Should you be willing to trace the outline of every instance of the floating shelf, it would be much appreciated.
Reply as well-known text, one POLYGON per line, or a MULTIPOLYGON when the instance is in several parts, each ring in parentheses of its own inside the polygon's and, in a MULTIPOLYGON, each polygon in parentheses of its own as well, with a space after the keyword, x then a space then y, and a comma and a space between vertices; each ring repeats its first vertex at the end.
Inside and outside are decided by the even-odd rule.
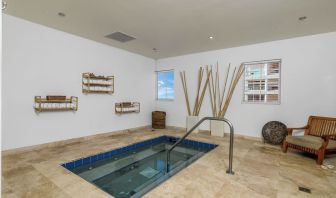
POLYGON ((77 111, 78 109, 78 97, 72 96, 69 98, 64 97, 66 96, 48 96, 45 98, 40 97, 42 96, 35 96, 34 105, 34 107, 35 111, 39 112, 56 111, 77 111))
POLYGON ((139 113, 140 111, 140 103, 138 102, 122 102, 120 103, 115 103, 115 113, 119 114, 132 113, 139 113))
POLYGON ((83 73, 82 76, 82 92, 85 93, 93 93, 110 94, 114 93, 114 76, 96 76, 95 74, 91 73, 83 73))

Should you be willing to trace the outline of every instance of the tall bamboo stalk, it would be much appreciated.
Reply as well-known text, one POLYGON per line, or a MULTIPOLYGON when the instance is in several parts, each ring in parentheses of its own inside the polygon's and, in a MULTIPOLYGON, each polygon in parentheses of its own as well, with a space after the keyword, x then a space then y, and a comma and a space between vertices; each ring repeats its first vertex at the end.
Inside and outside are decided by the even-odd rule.
POLYGON ((207 87, 209 91, 211 106, 213 116, 216 117, 223 118, 227 110, 233 95, 235 88, 238 83, 240 78, 244 71, 244 67, 242 63, 237 72, 235 67, 230 76, 230 73, 231 66, 230 63, 224 78, 224 86, 221 92, 220 85, 219 66, 217 62, 215 75, 213 73, 212 66, 206 66, 206 79, 203 85, 203 76, 204 70, 201 66, 198 72, 198 79, 196 96, 192 113, 191 111, 188 93, 187 85, 187 81, 185 71, 181 72, 180 73, 181 80, 183 87, 188 113, 188 115, 198 116, 200 112, 205 94, 207 87), (229 77, 231 76, 229 85, 228 86, 229 77))
POLYGON ((199 71, 198 72, 198 78, 197 91, 193 108, 193 111, 191 112, 189 100, 186 78, 185 71, 181 72, 180 73, 181 80, 184 92, 186 102, 188 113, 188 115, 198 116, 200 112, 204 96, 209 83, 209 78, 211 73, 212 73, 211 69, 210 72, 207 67, 206 73, 207 73, 205 82, 203 85, 203 78, 204 68, 200 67, 199 71))
MULTIPOLYGON (((213 116, 215 117, 215 112, 213 98, 212 91, 213 79, 212 74, 212 70, 210 73, 209 80, 210 82, 208 84, 209 93, 210 97, 211 107, 213 116)), ((209 73, 210 70, 208 69, 208 65, 206 68, 207 73, 209 73)))
POLYGON ((230 70, 231 64, 229 64, 226 74, 224 81, 224 85, 222 93, 220 105, 220 109, 222 109, 223 104, 224 106, 223 102, 224 104, 224 99, 226 88, 228 77, 230 70))
POLYGON ((234 78, 233 82, 230 86, 229 90, 228 95, 225 101, 224 106, 221 111, 219 117, 223 118, 225 115, 231 100, 233 94, 236 86, 238 84, 239 80, 244 72, 245 67, 243 66, 245 65, 241 64, 238 70, 238 71, 235 76, 234 75, 231 77, 235 77, 234 78))
MULTIPOLYGON (((217 66, 216 70, 217 80, 216 89, 218 90, 217 93, 217 99, 216 97, 217 101, 217 105, 218 109, 221 109, 220 101, 221 93, 220 95, 220 90, 219 85, 220 87, 219 83, 220 85, 219 81, 220 83, 219 75, 219 71, 218 60, 217 62, 217 66)), ((217 114, 216 116, 218 116, 217 114)))
POLYGON ((189 99, 188 95, 187 86, 186 82, 185 71, 181 72, 180 71, 181 82, 182 80, 183 89, 185 97, 187 108, 188 114, 190 117, 191 113, 189 99))
MULTIPOLYGON (((216 102, 217 97, 217 93, 218 89, 217 91, 218 77, 218 66, 217 64, 215 76, 215 81, 213 85, 214 97, 214 106, 215 112, 217 112, 218 112, 217 107, 217 100, 216 102)), ((217 116, 216 114, 218 113, 215 114, 215 116, 217 116)))
POLYGON ((219 80, 218 61, 215 76, 215 83, 213 77, 214 74, 211 72, 209 79, 210 79, 209 87, 212 112, 214 117, 222 118, 224 117, 229 105, 236 86, 241 76, 244 71, 244 67, 245 66, 241 65, 236 73, 236 67, 231 74, 230 82, 229 85, 227 84, 229 80, 230 70, 231 65, 229 64, 224 80, 224 85, 222 91, 222 93, 220 89, 219 80))
POLYGON ((197 94, 195 100, 193 112, 193 115, 196 114, 197 110, 197 108, 199 101, 199 94, 201 87, 202 80, 203 76, 203 68, 201 67, 199 68, 198 77, 198 81, 197 94))
POLYGON ((203 87, 202 93, 199 99, 199 102, 195 116, 198 116, 202 105, 203 100, 206 90, 207 86, 208 87, 210 72, 208 72, 207 75, 206 81, 203 87))
POLYGON ((211 77, 210 81, 211 80, 209 84, 209 89, 212 93, 211 96, 210 100, 211 99, 212 108, 213 112, 213 115, 215 118, 217 110, 216 107, 216 103, 214 99, 215 99, 215 91, 214 86, 215 82, 214 84, 214 79, 212 70, 212 66, 211 65, 211 70, 210 79, 211 77))

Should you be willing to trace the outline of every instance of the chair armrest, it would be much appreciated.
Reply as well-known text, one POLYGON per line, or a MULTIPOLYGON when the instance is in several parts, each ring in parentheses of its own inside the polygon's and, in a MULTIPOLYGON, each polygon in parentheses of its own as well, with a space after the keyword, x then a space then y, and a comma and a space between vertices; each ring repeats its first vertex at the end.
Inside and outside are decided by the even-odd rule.
POLYGON ((296 130, 308 129, 309 127, 307 124, 306 126, 298 128, 287 128, 288 134, 288 135, 292 135, 293 131, 296 130))
POLYGON ((322 139, 326 140, 324 141, 331 139, 333 137, 335 137, 335 135, 322 135, 322 137, 321 135, 322 139))
POLYGON ((334 136, 335 135, 324 135, 321 137, 324 141, 322 145, 322 147, 326 148, 329 142, 330 138, 334 136))

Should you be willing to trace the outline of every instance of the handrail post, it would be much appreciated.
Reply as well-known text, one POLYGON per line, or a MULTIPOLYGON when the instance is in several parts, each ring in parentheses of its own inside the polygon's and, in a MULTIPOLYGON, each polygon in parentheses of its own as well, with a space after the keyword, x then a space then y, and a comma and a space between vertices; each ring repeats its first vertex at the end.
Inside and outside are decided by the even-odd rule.
POLYGON ((233 126, 231 122, 225 118, 208 117, 204 117, 198 122, 182 137, 176 142, 171 147, 167 152, 166 163, 166 173, 168 173, 170 168, 170 154, 173 149, 179 144, 195 129, 202 123, 206 120, 213 120, 222 121, 226 123, 230 126, 230 136, 229 155, 229 167, 226 172, 228 174, 234 174, 233 169, 232 171, 233 152, 233 144, 234 134, 234 130, 233 126))
POLYGON ((227 174, 231 174, 233 175, 234 173, 232 169, 233 157, 233 146, 234 134, 234 130, 233 126, 231 122, 226 122, 230 127, 230 137, 229 152, 229 167, 226 172, 227 174))

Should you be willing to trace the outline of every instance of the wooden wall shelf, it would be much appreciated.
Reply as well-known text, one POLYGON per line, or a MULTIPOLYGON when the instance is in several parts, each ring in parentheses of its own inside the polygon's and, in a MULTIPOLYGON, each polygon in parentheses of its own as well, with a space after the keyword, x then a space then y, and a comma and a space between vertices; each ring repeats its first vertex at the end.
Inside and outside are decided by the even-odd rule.
POLYGON ((115 103, 115 113, 119 114, 132 113, 139 113, 140 111, 140 103, 138 102, 121 102, 119 103, 115 103))
POLYGON ((78 109, 78 97, 72 96, 69 98, 64 97, 66 96, 48 96, 45 98, 40 97, 42 96, 35 96, 34 105, 34 107, 35 111, 39 112, 56 111, 77 111, 78 109))
POLYGON ((93 93, 110 94, 114 93, 114 76, 96 76, 95 74, 91 73, 83 73, 82 76, 82 93, 93 93))

